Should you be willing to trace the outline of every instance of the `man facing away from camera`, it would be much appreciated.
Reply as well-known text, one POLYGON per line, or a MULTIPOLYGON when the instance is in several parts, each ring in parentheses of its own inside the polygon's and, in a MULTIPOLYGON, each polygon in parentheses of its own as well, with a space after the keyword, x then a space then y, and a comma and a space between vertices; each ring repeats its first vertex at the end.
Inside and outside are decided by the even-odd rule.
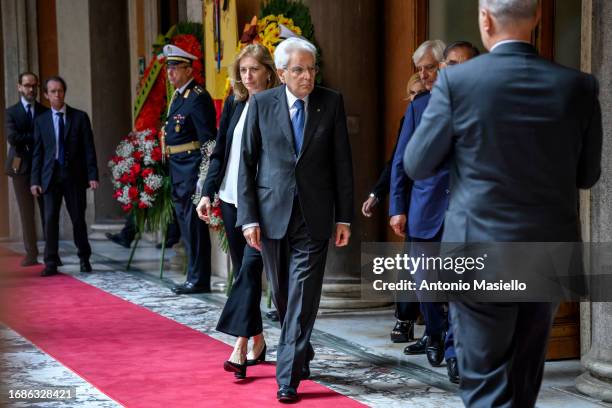
MULTIPOLYGON (((490 53, 440 73, 420 125, 405 149, 404 164, 407 174, 416 181, 429 177, 449 159, 450 197, 443 236, 443 242, 577 242, 581 240, 578 210, 578 190, 593 187, 600 175, 602 128, 597 81, 593 76, 552 63, 540 57, 530 43, 531 33, 538 21, 537 0, 479 0, 479 26, 483 43, 490 53)), ((541 384, 549 334, 557 307, 557 303, 486 303, 472 301, 449 303, 455 337, 455 344, 461 376, 461 395, 466 407, 534 407, 541 384)))

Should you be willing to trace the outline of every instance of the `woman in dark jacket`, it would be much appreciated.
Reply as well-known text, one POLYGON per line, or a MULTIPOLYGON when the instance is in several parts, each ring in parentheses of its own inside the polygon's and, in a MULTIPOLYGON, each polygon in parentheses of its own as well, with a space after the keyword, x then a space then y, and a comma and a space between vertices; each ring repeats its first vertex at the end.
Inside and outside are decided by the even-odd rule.
POLYGON ((239 53, 230 70, 230 76, 233 83, 233 95, 229 96, 224 105, 215 147, 210 159, 210 163, 197 213, 207 223, 215 195, 219 194, 221 211, 228 240, 230 253, 234 270, 235 280, 217 326, 217 330, 238 337, 233 352, 224 365, 226 371, 234 372, 237 378, 244 378, 246 374, 246 367, 265 360, 266 347, 263 334, 260 306, 262 288, 261 283, 263 265, 260 252, 246 244, 240 226, 236 227, 237 211, 237 195, 238 173, 241 142, 250 96, 280 84, 271 55, 266 47, 257 44, 247 46, 239 53), (253 337, 253 348, 247 356, 248 339, 253 337))

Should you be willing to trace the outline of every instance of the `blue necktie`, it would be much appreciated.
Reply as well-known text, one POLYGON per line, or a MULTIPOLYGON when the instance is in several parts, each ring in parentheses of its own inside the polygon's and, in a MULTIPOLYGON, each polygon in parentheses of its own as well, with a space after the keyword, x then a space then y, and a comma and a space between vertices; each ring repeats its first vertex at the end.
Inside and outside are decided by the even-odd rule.
POLYGON ((62 167, 65 163, 64 140, 64 127, 63 112, 55 112, 58 117, 58 155, 57 160, 62 167))
POLYGON ((296 112, 291 120, 293 129, 295 145, 296 154, 298 157, 302 147, 303 142, 304 120, 304 101, 298 98, 293 105, 296 109, 296 112))
POLYGON ((26 106, 27 106, 26 112, 26 116, 28 120, 28 124, 31 126, 32 125, 33 117, 31 108, 31 104, 27 104, 26 106))

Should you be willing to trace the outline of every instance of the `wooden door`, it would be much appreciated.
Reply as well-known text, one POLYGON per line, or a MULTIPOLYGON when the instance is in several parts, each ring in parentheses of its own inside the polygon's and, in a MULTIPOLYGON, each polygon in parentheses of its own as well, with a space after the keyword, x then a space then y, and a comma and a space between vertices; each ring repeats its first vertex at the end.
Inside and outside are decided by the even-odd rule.
MULTIPOLYGON (((534 44, 538 49, 539 54, 544 58, 579 69, 580 52, 579 44, 581 0, 540 0, 541 21, 534 32, 533 39, 534 44), (576 55, 568 55, 568 50, 572 50, 576 55), (572 37, 571 33, 575 33, 572 37)), ((560 305, 554 321, 548 347, 547 360, 567 359, 580 357, 580 319, 579 302, 567 302, 560 305)))

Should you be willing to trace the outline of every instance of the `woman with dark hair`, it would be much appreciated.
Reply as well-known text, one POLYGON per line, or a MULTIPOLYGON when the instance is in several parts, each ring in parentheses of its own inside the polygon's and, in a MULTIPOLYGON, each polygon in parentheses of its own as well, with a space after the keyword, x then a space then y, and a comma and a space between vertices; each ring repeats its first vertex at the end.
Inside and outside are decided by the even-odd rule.
POLYGON ((242 135, 248 109, 250 96, 280 84, 272 57, 266 47, 257 44, 246 46, 237 56, 229 73, 233 84, 233 94, 225 100, 215 147, 210 159, 210 163, 197 211, 200 218, 208 222, 212 204, 215 194, 219 194, 221 210, 236 278, 218 323, 217 330, 238 337, 234 349, 230 357, 224 364, 224 369, 234 373, 237 378, 245 378, 247 365, 253 365, 265 360, 266 346, 263 333, 260 305, 262 288, 261 283, 263 265, 260 252, 246 244, 240 226, 236 227, 237 211, 237 189, 242 135), (253 337, 253 348, 247 356, 248 339, 253 337))

